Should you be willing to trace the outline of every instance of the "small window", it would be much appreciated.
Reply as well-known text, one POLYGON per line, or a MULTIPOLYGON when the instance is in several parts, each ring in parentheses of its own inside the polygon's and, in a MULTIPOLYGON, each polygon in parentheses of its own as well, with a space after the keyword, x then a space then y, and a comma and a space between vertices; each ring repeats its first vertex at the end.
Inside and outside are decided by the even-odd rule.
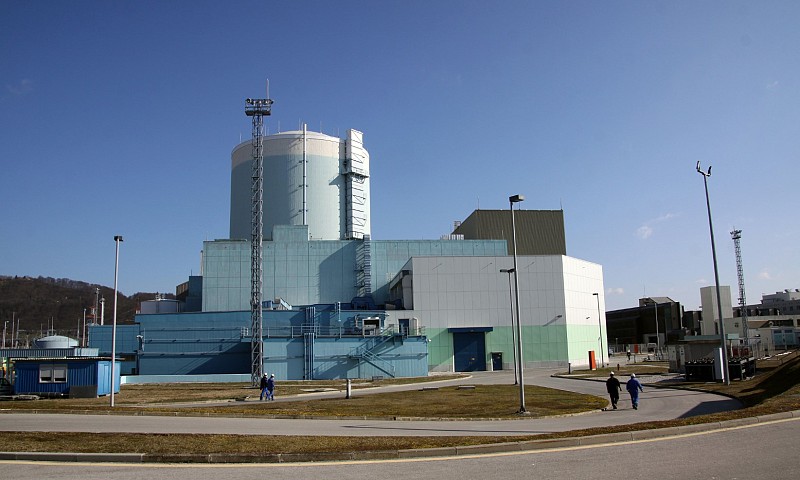
POLYGON ((67 365, 39 365, 39 383, 67 383, 67 365))
POLYGON ((53 383, 67 383, 67 369, 66 365, 53 365, 53 383))

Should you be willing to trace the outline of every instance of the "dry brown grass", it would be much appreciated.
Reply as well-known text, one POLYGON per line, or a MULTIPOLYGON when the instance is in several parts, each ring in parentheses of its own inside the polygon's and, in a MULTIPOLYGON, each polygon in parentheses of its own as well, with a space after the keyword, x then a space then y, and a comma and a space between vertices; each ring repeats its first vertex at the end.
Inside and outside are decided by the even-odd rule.
POLYGON ((140 453, 156 455, 176 455, 183 454, 206 455, 214 453, 254 455, 258 454, 317 453, 376 451, 461 446, 526 440, 531 437, 503 437, 501 441, 496 437, 479 436, 467 437, 350 437, 328 436, 260 436, 229 435, 142 434, 118 433, 4 432, 2 450, 6 451, 27 452, 117 453, 140 453))
MULTIPOLYGON (((350 399, 336 398, 282 402, 265 402, 241 403, 229 406, 192 407, 192 413, 228 415, 339 417, 429 417, 452 418, 514 418, 519 407, 518 387, 511 385, 483 385, 468 389, 453 387, 445 387, 434 390, 421 390, 354 396, 350 399)), ((604 407, 608 401, 597 397, 534 386, 526 386, 525 391, 527 399, 526 406, 533 416, 538 417, 582 412, 604 407)), ((162 410, 153 407, 147 411, 162 410)), ((166 407, 165 411, 175 411, 166 407)))
MULTIPOLYGON (((172 383, 168 384, 126 384, 121 386, 120 391, 115 397, 115 404, 121 406, 139 406, 178 403, 224 402, 240 400, 259 396, 259 389, 245 383, 172 383)), ((23 410, 27 409, 46 410, 102 410, 110 404, 108 397, 82 399, 43 399, 35 401, 0 402, 3 409, 23 410)), ((276 393, 283 396, 294 395, 316 391, 338 390, 345 391, 345 380, 316 380, 314 381, 279 381, 276 393)), ((427 382, 460 378, 464 375, 453 374, 431 377, 420 377, 376 380, 356 379, 351 382, 354 391, 365 388, 427 382)))

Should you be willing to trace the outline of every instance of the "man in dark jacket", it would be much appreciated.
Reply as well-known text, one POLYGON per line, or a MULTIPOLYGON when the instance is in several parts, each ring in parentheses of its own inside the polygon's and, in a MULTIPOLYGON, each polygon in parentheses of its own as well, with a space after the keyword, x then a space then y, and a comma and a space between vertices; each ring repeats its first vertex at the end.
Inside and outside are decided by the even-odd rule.
POLYGON ((264 372, 263 376, 260 381, 260 391, 261 389, 260 397, 260 401, 262 401, 269 396, 267 388, 268 387, 268 383, 267 374, 265 373, 264 372))
POLYGON ((613 409, 617 409, 617 403, 619 400, 619 393, 621 390, 621 385, 619 381, 615 376, 614 372, 610 372, 609 378, 606 380, 606 384, 607 390, 610 396, 611 402, 613 409))

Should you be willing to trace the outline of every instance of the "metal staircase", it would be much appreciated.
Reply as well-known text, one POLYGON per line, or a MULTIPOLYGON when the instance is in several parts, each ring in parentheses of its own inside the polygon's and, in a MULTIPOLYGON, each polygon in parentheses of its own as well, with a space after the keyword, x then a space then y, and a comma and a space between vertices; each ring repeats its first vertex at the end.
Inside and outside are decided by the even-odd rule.
POLYGON ((366 342, 353 350, 348 354, 348 358, 355 359, 361 362, 365 362, 370 364, 382 371, 392 378, 396 377, 395 370, 395 366, 390 362, 383 360, 377 352, 380 348, 388 342, 398 338, 402 341, 402 337, 394 328, 390 327, 382 330, 379 335, 372 337, 366 342))

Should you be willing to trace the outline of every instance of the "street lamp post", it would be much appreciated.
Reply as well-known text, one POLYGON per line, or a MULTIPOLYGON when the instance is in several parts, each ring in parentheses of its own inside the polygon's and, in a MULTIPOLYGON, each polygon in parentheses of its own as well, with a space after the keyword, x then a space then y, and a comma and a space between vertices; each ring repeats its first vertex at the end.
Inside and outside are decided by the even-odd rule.
POLYGON ((599 328, 600 334, 600 349, 601 365, 604 369, 605 365, 604 360, 603 337, 601 314, 599 300, 599 293, 595 292, 595 293, 591 294, 596 297, 597 301, 598 321, 599 328))
POLYGON ((728 360, 726 340, 721 301, 719 277, 713 227, 707 180, 711 175, 711 165, 705 173, 700 166, 700 161, 698 161, 696 167, 697 172, 703 175, 708 216, 714 270, 718 312, 719 316, 719 327, 722 351, 722 366, 721 370, 725 386, 730 384, 729 376, 727 371, 728 367, 728 360))
POLYGON ((514 324, 514 305, 512 296, 511 275, 513 273, 515 273, 515 268, 509 269, 500 269, 501 273, 508 273, 509 293, 509 298, 511 314, 511 318, 512 346, 515 380, 514 385, 518 384, 517 362, 516 345, 515 341, 514 324))
POLYGON ((658 305, 656 301, 652 298, 649 298, 650 302, 652 302, 654 309, 655 323, 655 327, 657 344, 655 354, 656 359, 659 359, 660 351, 660 341, 658 323, 657 307, 658 305))
POLYGON ((116 245, 114 284, 114 301, 113 312, 112 335, 111 370, 110 389, 110 406, 114 408, 115 374, 116 338, 117 315, 118 293, 118 282, 119 248, 120 244, 123 240, 123 236, 117 235, 113 237, 116 245))
POLYGON ((659 359, 661 351, 660 346, 660 341, 658 321, 658 314, 657 310, 658 304, 654 299, 653 302, 654 310, 655 324, 657 345, 656 348, 656 359, 659 359))
POLYGON ((519 389, 520 405, 519 414, 527 414, 525 403, 522 342, 522 333, 520 320, 519 297, 518 271, 517 266, 517 254, 516 235, 514 211, 513 207, 514 203, 518 203, 524 201, 524 195, 517 195, 509 196, 510 209, 512 224, 513 263, 515 286, 515 292, 517 340, 517 356, 519 380, 519 389))

